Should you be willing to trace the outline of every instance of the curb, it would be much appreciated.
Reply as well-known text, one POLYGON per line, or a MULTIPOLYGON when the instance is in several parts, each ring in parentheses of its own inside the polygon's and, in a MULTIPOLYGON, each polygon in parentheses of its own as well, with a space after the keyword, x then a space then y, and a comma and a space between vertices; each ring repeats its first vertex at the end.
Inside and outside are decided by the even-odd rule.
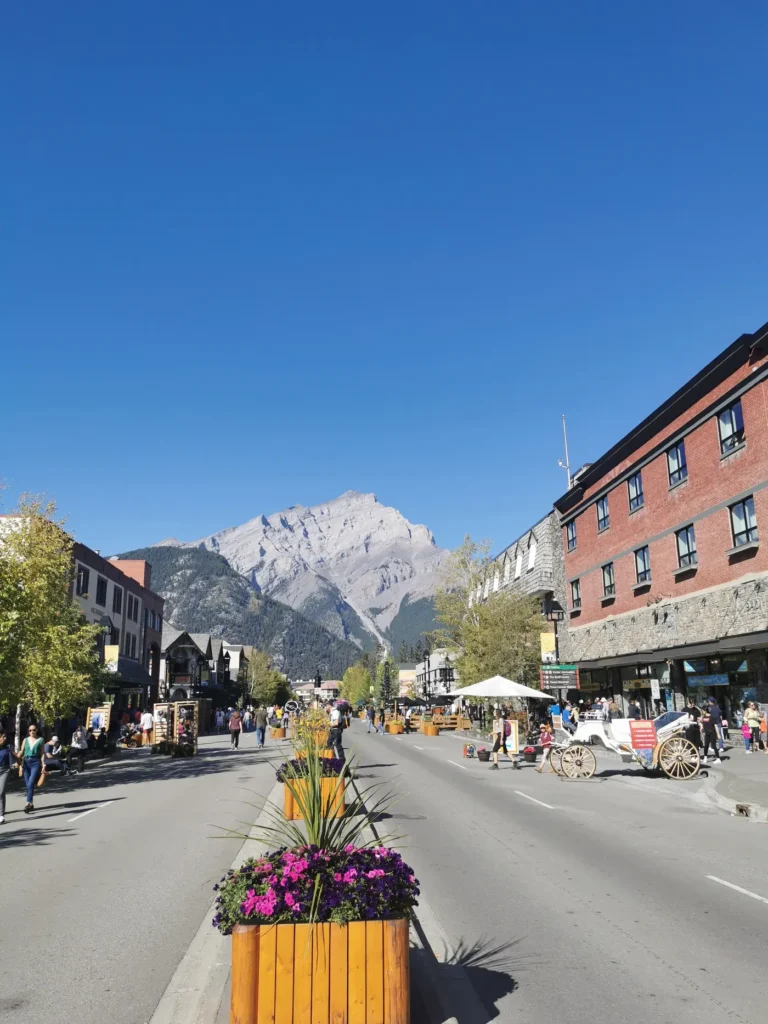
POLYGON ((711 784, 703 788, 702 794, 707 801, 719 809, 728 813, 732 816, 745 818, 752 822, 759 823, 768 823, 768 809, 760 804, 738 801, 717 791, 717 785, 724 780, 725 776, 721 774, 719 778, 711 776, 711 784))
MULTIPOLYGON (((216 1020, 229 979, 230 969, 229 940, 210 924, 215 911, 215 897, 196 934, 173 975, 148 1024, 212 1024, 216 1020)), ((243 842, 231 865, 236 870, 252 852, 246 845, 253 839, 260 824, 268 824, 269 818, 265 809, 269 804, 280 805, 281 783, 276 782, 247 838, 243 842)))

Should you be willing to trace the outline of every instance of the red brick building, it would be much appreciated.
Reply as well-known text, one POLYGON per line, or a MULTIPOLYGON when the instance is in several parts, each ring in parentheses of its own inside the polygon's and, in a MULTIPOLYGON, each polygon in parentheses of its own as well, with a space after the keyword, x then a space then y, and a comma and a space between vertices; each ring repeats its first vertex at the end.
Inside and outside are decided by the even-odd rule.
POLYGON ((584 689, 619 698, 638 697, 648 713, 682 705, 685 695, 715 693, 729 705, 748 696, 768 696, 768 341, 768 324, 753 334, 741 336, 611 449, 578 473, 570 490, 554 504, 561 517, 569 614, 569 630, 584 689))

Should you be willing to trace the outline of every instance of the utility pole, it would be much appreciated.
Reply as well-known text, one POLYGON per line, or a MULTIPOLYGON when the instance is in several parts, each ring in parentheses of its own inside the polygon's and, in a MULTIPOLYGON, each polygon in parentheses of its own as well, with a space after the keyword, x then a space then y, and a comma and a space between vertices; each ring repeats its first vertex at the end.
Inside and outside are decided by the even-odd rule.
POLYGON ((565 414, 562 415, 562 421, 564 444, 565 462, 562 459, 558 460, 558 465, 562 468, 566 470, 568 485, 568 490, 570 490, 572 485, 572 480, 571 476, 569 459, 565 414))

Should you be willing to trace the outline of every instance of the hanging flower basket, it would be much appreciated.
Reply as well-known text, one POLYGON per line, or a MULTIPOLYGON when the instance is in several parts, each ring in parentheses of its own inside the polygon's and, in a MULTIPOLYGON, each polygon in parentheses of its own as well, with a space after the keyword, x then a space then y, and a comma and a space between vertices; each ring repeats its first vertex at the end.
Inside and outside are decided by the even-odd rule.
POLYGON ((386 848, 362 849, 350 845, 339 851, 325 851, 315 847, 279 851, 259 860, 248 860, 238 871, 227 874, 220 885, 214 924, 225 934, 232 934, 231 1021, 241 1024, 264 1024, 278 1020, 296 1024, 309 1024, 351 1020, 372 1024, 408 1024, 410 997, 408 919, 418 896, 418 882, 398 853, 386 848))

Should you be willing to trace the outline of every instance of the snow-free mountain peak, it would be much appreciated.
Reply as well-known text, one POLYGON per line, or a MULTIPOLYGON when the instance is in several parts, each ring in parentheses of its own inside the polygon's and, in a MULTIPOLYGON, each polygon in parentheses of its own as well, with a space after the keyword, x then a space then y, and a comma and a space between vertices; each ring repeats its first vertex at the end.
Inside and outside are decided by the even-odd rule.
POLYGON ((184 546, 202 546, 219 553, 258 590, 293 607, 338 635, 366 645, 373 638, 386 641, 388 630, 401 609, 431 596, 439 581, 440 569, 447 553, 438 547, 430 530, 424 525, 410 523, 397 509, 381 504, 374 494, 348 491, 333 500, 311 506, 295 505, 280 512, 256 517, 239 526, 230 527, 184 546))

